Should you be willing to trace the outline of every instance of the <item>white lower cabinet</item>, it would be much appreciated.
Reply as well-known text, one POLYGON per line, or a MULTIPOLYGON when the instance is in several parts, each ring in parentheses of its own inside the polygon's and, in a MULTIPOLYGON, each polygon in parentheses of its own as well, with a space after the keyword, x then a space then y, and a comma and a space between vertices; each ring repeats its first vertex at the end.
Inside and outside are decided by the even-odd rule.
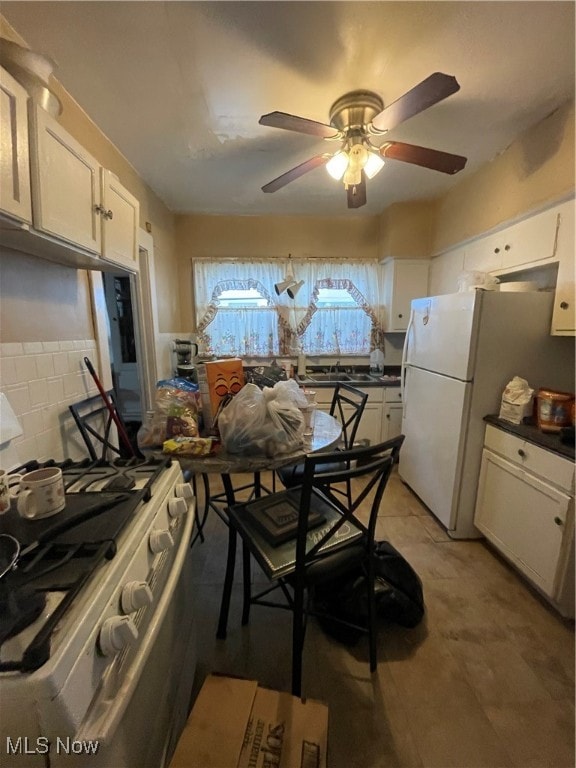
POLYGON ((520 571, 566 616, 574 616, 574 574, 572 569, 574 542, 574 499, 573 490, 574 466, 572 461, 489 425, 486 430, 475 516, 475 525, 498 550, 520 571))
POLYGON ((382 433, 382 442, 396 437, 402 433, 402 415, 403 411, 402 398, 402 392, 399 386, 395 388, 385 388, 385 400, 383 408, 382 433))
MULTIPOLYGON (((382 412, 384 393, 384 387, 372 387, 361 390, 368 393, 368 399, 357 431, 355 440, 356 442, 367 441, 371 444, 376 444, 382 440, 382 412)), ((334 392, 334 388, 330 387, 319 387, 316 391, 316 401, 319 409, 325 412, 329 412, 334 392)))

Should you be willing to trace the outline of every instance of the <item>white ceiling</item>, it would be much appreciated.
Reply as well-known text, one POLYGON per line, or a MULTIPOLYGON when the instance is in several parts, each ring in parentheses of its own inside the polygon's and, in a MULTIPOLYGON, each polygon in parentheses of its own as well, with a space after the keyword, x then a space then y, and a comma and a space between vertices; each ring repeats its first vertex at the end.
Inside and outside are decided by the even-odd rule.
POLYGON ((255 215, 361 215, 378 213, 392 203, 438 196, 507 148, 515 137, 575 95, 574 2, 273 2, 8 2, 2 0, 0 11, 33 50, 50 55, 56 62, 55 75, 173 212, 255 215), (469 157, 467 167, 454 177, 390 159, 377 177, 367 183, 368 205, 348 211, 344 187, 319 167, 271 195, 261 192, 261 186, 314 155, 335 149, 322 139, 258 125, 260 115, 277 110, 327 123, 331 103, 351 89, 373 90, 389 104, 436 70, 456 76, 460 91, 395 128, 388 137, 469 157))

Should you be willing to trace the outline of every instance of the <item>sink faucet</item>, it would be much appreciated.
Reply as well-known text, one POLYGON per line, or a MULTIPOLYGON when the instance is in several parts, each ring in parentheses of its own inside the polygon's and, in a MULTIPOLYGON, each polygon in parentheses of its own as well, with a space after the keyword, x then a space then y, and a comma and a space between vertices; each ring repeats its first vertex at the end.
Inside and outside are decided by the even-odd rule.
POLYGON ((337 373, 339 372, 340 360, 338 359, 335 364, 332 364, 329 369, 328 373, 332 373, 333 372, 337 373))

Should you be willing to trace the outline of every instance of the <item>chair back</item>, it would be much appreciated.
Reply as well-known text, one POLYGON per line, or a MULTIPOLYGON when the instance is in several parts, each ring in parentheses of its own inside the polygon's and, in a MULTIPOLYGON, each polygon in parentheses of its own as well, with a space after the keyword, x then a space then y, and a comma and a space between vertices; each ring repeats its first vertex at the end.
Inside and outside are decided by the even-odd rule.
POLYGON ((350 385, 340 382, 336 386, 330 409, 330 414, 340 422, 342 427, 342 440, 345 451, 353 447, 360 421, 363 414, 368 397, 368 394, 350 385))
MULTIPOLYGON (((114 422, 110 413, 100 395, 96 395, 74 404, 69 405, 69 409, 79 430, 90 457, 93 461, 110 459, 112 453, 112 458, 123 456, 121 449, 112 442, 111 430, 114 422)), ((106 394, 113 405, 119 418, 115 403, 113 390, 109 390, 106 394)))
POLYGON ((383 494, 404 439, 404 434, 379 444, 342 451, 310 454, 305 458, 303 480, 300 492, 299 522, 296 543, 296 574, 301 568, 306 569, 314 560, 355 541, 362 542, 369 555, 373 552, 376 522, 383 494), (314 494, 325 497, 337 510, 336 514, 329 515, 327 522, 316 529, 308 530, 308 518, 310 510, 317 506, 317 501, 312 499, 314 494), (341 483, 350 483, 351 497, 343 499, 334 487, 341 483))

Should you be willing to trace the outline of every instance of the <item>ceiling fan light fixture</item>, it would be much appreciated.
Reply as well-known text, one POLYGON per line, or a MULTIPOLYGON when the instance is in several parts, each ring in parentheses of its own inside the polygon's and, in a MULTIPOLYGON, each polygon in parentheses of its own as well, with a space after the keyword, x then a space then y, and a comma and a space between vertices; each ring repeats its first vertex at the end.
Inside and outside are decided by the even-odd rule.
POLYGON ((326 165, 326 169, 330 176, 336 180, 340 180, 344 174, 349 164, 349 159, 348 154, 344 151, 339 151, 330 159, 326 165))
POLYGON ((368 178, 371 179, 381 170, 385 163, 382 157, 374 152, 369 152, 367 160, 363 170, 368 178))

